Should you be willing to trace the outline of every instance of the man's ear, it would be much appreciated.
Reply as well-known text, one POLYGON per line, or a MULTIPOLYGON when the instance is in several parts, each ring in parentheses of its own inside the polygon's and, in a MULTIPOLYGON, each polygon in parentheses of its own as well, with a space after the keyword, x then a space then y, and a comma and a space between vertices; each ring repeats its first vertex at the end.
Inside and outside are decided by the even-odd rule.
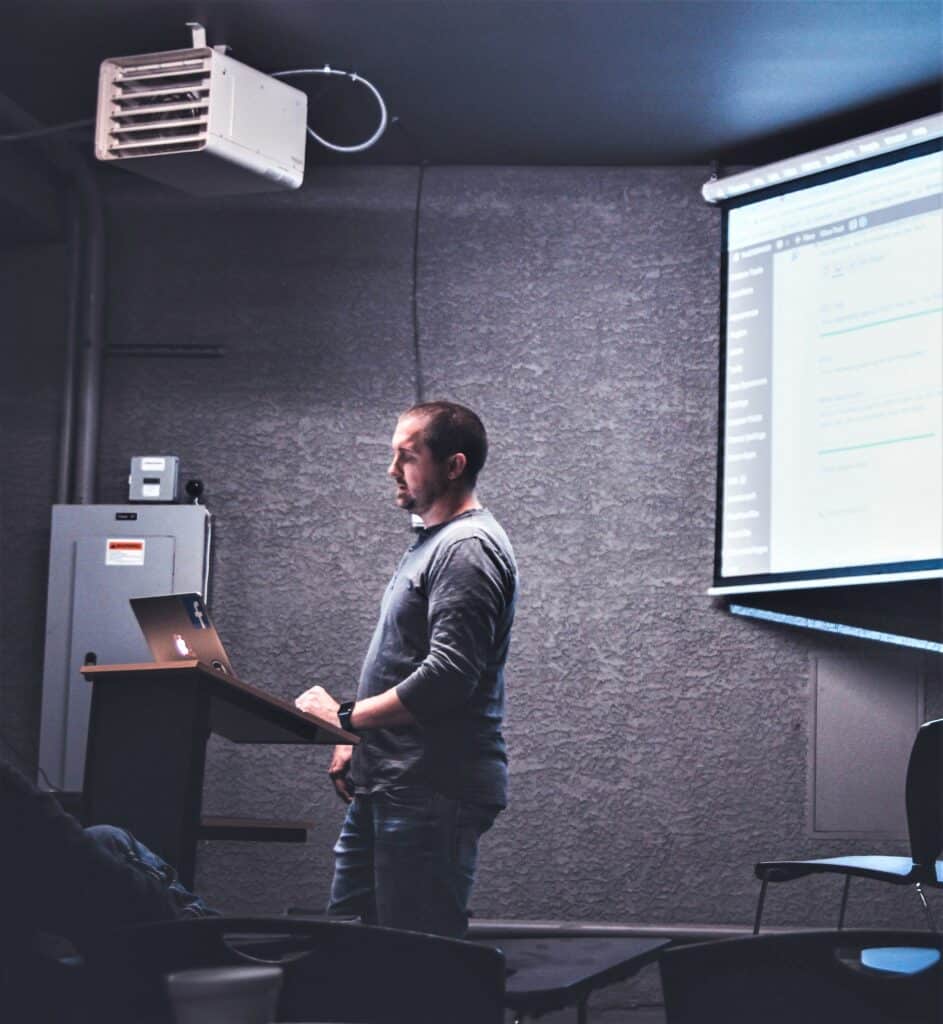
POLYGON ((449 457, 448 466, 448 476, 450 480, 455 480, 461 477, 467 465, 467 460, 465 454, 460 452, 454 454, 449 457))

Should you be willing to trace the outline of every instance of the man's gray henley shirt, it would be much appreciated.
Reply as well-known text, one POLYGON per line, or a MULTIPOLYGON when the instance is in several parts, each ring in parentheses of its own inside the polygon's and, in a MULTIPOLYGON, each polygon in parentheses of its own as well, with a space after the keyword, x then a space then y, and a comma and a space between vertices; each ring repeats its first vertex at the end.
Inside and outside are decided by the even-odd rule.
POLYGON ((504 673, 517 594, 517 570, 513 550, 504 531, 488 510, 475 509, 437 526, 418 530, 416 539, 402 558, 384 594, 378 622, 363 665, 357 695, 358 701, 396 687, 399 698, 417 721, 401 727, 366 730, 354 752, 351 777, 357 793, 369 793, 404 785, 427 786, 450 797, 503 808, 507 799, 507 753, 501 727, 504 710, 504 673))

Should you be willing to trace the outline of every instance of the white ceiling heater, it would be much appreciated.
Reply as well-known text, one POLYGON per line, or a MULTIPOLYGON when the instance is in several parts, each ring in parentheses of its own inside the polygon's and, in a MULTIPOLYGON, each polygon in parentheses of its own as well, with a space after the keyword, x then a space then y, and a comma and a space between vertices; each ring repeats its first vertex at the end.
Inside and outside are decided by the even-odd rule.
POLYGON ((203 27, 193 24, 193 48, 107 59, 101 63, 96 122, 95 157, 196 195, 225 195, 299 188, 303 180, 306 138, 307 94, 226 56, 223 50, 206 46, 203 27))

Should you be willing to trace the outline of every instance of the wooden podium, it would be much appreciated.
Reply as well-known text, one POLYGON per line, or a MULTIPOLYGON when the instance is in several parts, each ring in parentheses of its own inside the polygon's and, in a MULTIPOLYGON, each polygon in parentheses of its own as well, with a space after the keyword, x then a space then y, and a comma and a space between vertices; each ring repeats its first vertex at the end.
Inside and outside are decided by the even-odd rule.
POLYGON ((201 815, 206 743, 211 732, 238 743, 357 744, 359 738, 342 730, 335 723, 297 710, 293 705, 195 660, 142 664, 84 666, 80 671, 93 685, 84 788, 84 815, 87 824, 113 824, 127 829, 176 868, 184 884, 192 888, 198 838, 253 838, 304 838, 305 823, 289 823, 287 831, 274 823, 241 822, 237 819, 203 819, 201 815))

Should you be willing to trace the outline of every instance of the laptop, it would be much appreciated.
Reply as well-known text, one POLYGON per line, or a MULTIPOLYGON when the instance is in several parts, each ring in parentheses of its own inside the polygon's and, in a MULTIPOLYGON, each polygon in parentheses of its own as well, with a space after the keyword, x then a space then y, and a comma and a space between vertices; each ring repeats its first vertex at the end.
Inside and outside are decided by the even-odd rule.
POLYGON ((196 593, 130 598, 131 606, 155 661, 169 662, 195 659, 227 675, 234 675, 228 656, 218 635, 210 620, 201 596, 196 593))

